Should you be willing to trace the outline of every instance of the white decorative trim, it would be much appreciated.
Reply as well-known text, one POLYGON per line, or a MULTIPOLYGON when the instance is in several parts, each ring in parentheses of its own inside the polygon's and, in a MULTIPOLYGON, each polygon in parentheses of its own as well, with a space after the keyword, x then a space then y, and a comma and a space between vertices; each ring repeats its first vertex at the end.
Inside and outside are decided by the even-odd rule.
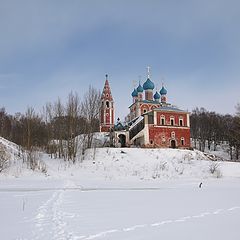
POLYGON ((190 127, 190 117, 188 113, 187 116, 187 127, 190 127))
POLYGON ((157 113, 158 112, 154 111, 154 125, 157 125, 157 113))

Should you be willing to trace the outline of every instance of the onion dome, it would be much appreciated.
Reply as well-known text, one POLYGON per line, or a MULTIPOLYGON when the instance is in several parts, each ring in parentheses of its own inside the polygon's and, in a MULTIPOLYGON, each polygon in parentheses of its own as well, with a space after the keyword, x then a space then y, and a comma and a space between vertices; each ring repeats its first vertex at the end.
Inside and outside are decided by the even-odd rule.
POLYGON ((142 93, 144 89, 143 88, 139 82, 139 87, 138 85, 137 90, 138 94, 139 92, 142 93))
POLYGON ((131 97, 137 97, 138 96, 138 92, 134 87, 134 89, 131 95, 133 96, 131 97))
POLYGON ((167 91, 163 86, 161 90, 160 91, 161 96, 162 95, 166 95, 167 93, 167 91))
POLYGON ((153 82, 152 82, 148 77, 146 81, 143 85, 143 89, 146 90, 153 90, 154 88, 155 87, 153 82))
POLYGON ((160 99, 160 95, 156 90, 156 93, 154 95, 154 99, 156 100, 160 99))

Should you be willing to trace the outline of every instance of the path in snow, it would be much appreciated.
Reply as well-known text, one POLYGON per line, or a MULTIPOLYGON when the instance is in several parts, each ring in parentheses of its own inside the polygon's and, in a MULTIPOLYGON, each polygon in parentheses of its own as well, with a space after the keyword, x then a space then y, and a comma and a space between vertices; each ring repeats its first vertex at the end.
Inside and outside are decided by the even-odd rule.
MULTIPOLYGON (((197 214, 184 215, 180 217, 175 217, 180 215, 173 213, 171 217, 152 222, 146 218, 146 222, 139 223, 138 217, 135 218, 137 224, 125 226, 123 225, 124 221, 120 220, 117 227, 113 223, 118 222, 117 215, 116 219, 112 219, 113 224, 106 223, 102 225, 102 230, 101 232, 101 226, 96 226, 94 222, 87 228, 86 222, 92 223, 88 220, 88 215, 85 215, 85 209, 81 205, 82 203, 87 204, 86 212, 96 206, 91 206, 92 197, 96 196, 96 199, 103 197, 107 198, 108 194, 113 195, 117 193, 124 196, 128 196, 128 191, 132 194, 137 193, 144 196, 155 192, 157 194, 172 194, 175 196, 180 193, 174 187, 156 188, 85 188, 79 189, 74 182, 67 181, 62 189, 55 190, 49 199, 39 207, 37 215, 35 217, 35 226, 36 230, 33 239, 38 240, 42 239, 65 240, 75 240, 80 239, 84 240, 99 239, 97 238, 106 239, 112 238, 120 239, 123 233, 127 234, 135 231, 137 236, 140 230, 152 231, 149 229, 155 229, 160 227, 173 225, 174 229, 178 223, 179 224, 193 222, 197 224, 198 219, 207 219, 213 216, 219 215, 222 218, 226 217, 226 213, 239 214, 240 205, 228 207, 227 208, 225 203, 223 208, 214 208, 210 207, 197 214), (89 203, 85 202, 88 196, 90 200, 89 203), (95 232, 95 226, 99 230, 95 232), (160 190, 164 190, 164 193, 160 190)), ((97 210, 95 214, 97 219, 102 217, 97 210)), ((109 206, 110 211, 116 211, 115 206, 111 210, 111 206, 109 206)), ((152 212, 153 216, 157 217, 157 213, 152 212)), ((193 209, 190 213, 196 212, 197 209, 193 209)), ((106 220, 103 216, 103 222, 106 220)))
POLYGON ((87 236, 80 236, 85 240, 89 240, 94 239, 115 233, 125 232, 134 231, 140 228, 159 227, 168 224, 177 223, 181 223, 186 221, 190 221, 197 218, 202 218, 210 215, 214 215, 222 213, 225 213, 229 211, 239 210, 240 208, 240 206, 236 206, 226 209, 218 209, 212 212, 205 212, 195 215, 190 216, 186 216, 176 219, 169 219, 157 222, 150 224, 143 224, 126 227, 118 229, 112 229, 105 231, 100 232, 92 235, 87 236))
MULTIPOLYGON (((63 188, 59 190, 54 191, 50 198, 43 204, 39 208, 34 220, 35 224, 34 236, 33 239, 38 240, 46 239, 59 240, 74 239, 71 232, 70 234, 65 227, 66 227, 65 217, 68 216, 69 218, 69 214, 63 211, 62 206, 64 199, 65 189, 69 189, 76 186, 70 181, 66 181, 63 188)), ((49 190, 51 189, 46 189, 49 190)))
POLYGON ((206 184, 204 188, 200 189, 186 181, 186 185, 182 186, 175 184, 162 184, 160 188, 102 188, 101 183, 99 187, 79 188, 80 182, 76 183, 69 181, 51 187, 51 181, 47 186, 47 192, 41 184, 38 192, 31 188, 24 190, 17 191, 17 186, 7 187, 0 192, 0 210, 2 214, 0 218, 1 222, 0 235, 5 239, 40 240, 44 239, 61 240, 74 240, 109 239, 120 240, 124 239, 139 240, 156 239, 160 237, 166 240, 173 239, 184 239, 207 240, 216 239, 220 240, 227 239, 236 240, 240 239, 240 233, 237 226, 240 215, 240 187, 238 179, 233 182, 224 181, 220 183, 214 182, 206 184))

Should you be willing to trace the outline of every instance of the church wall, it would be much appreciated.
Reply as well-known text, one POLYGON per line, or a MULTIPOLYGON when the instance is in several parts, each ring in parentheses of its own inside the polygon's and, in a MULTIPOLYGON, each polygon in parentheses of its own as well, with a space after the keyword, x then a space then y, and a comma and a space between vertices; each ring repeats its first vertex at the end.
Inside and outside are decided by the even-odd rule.
POLYGON ((105 118, 106 120, 105 124, 110 124, 110 109, 109 108, 105 110, 105 114, 106 114, 105 118))
POLYGON ((161 107, 159 106, 161 105, 153 104, 141 104, 140 106, 141 116, 144 112, 145 109, 147 112, 154 109, 155 108, 161 107))
POLYGON ((179 120, 180 118, 183 119, 183 126, 187 126, 188 122, 187 121, 187 113, 170 112, 157 112, 157 125, 161 125, 161 117, 164 116, 165 118, 165 125, 171 125, 171 117, 175 117, 174 118, 175 123, 174 126, 179 126, 179 120))
POLYGON ((100 126, 100 132, 110 132, 110 130, 111 126, 105 126, 107 125, 103 126, 100 126))
POLYGON ((190 129, 188 128, 167 127, 152 126, 149 126, 149 138, 150 146, 155 147, 170 147, 170 142, 172 139, 176 140, 176 146, 179 148, 190 148, 190 129), (181 144, 181 138, 184 138, 184 145, 181 144), (173 136, 173 131, 174 133, 175 136, 173 136))

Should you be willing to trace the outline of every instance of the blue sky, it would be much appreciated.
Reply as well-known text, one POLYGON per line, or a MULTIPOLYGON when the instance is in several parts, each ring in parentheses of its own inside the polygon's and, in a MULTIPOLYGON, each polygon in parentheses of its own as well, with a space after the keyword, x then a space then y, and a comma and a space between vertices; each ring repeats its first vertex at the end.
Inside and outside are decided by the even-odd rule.
POLYGON ((78 92, 80 96, 87 91, 89 84, 102 91, 106 73, 108 73, 110 84, 116 107, 116 117, 123 118, 128 112, 128 106, 132 103, 131 94, 133 87, 133 81, 137 82, 140 75, 143 83, 146 79, 146 67, 151 65, 151 79, 159 89, 163 79, 168 92, 168 101, 181 108, 191 110, 197 106, 221 113, 235 114, 235 106, 240 100, 240 26, 240 2, 236 0, 159 0, 123 1, 105 0, 51 0, 27 0, 0 0, 0 27, 1 31, 0 44, 0 105, 5 107, 8 112, 12 113, 25 111, 27 106, 32 106, 39 110, 47 102, 55 101, 59 96, 64 101, 71 90, 78 92))

